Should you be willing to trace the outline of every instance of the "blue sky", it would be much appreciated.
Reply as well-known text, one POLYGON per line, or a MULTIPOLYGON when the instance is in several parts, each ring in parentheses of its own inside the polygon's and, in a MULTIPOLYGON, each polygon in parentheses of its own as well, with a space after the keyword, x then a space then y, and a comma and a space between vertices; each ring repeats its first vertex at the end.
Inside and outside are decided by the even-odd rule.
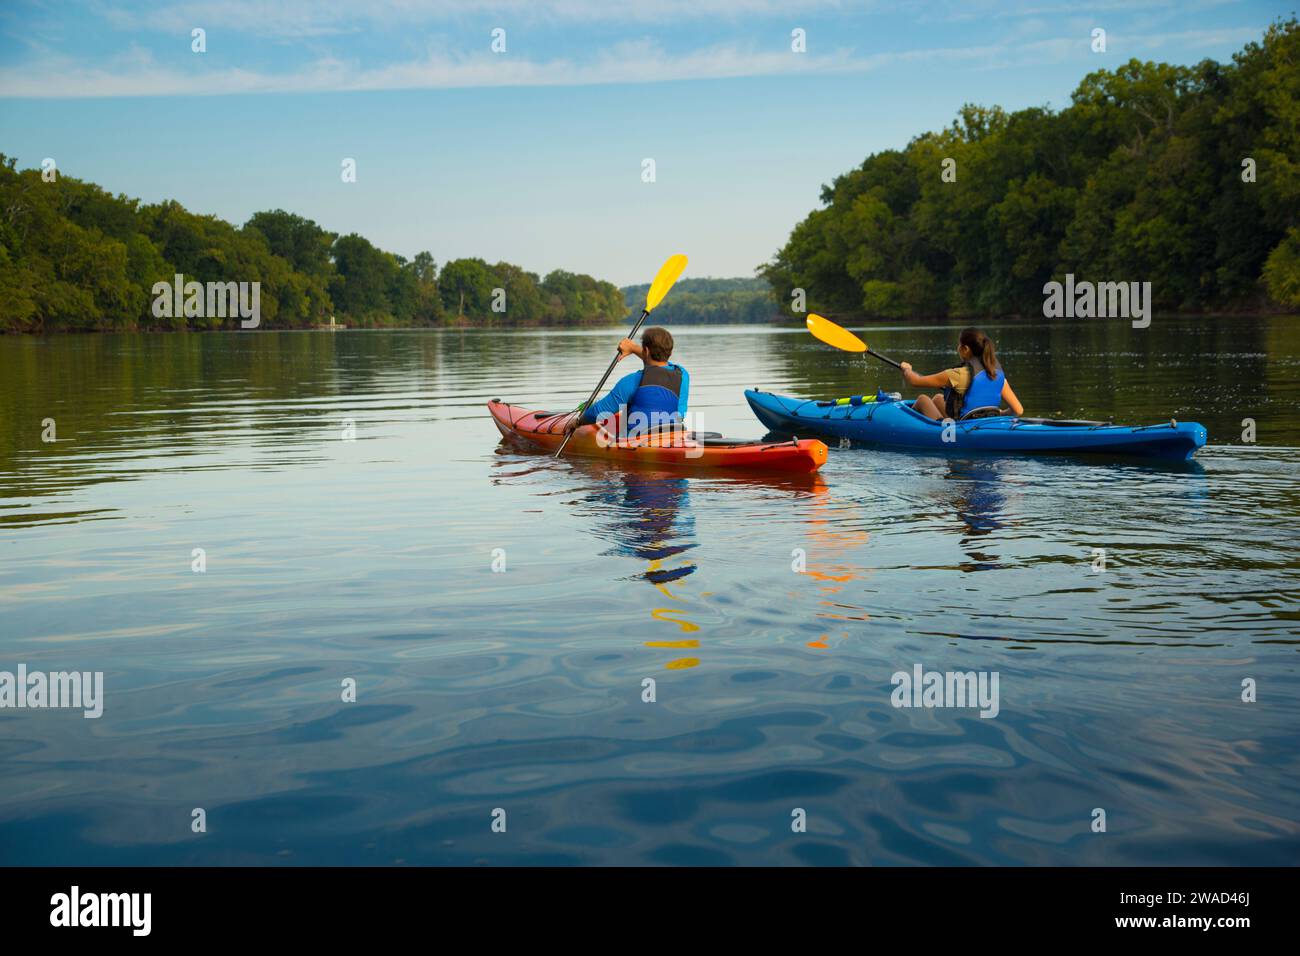
POLYGON ((1226 58, 1296 5, 1252 0, 1152 0, 890 3, 783 0, 585 0, 470 2, 428 0, 200 0, 169 3, 17 2, 0 6, 0 149, 27 167, 53 156, 63 171, 148 202, 168 198, 240 224, 258 209, 285 208, 408 257, 427 248, 440 263, 463 255, 510 261, 540 273, 563 267, 625 284, 647 281, 668 253, 689 254, 688 276, 749 275, 784 242, 792 226, 817 205, 820 187, 870 154, 949 123, 962 103, 1063 106, 1082 75, 1135 58, 1183 63, 1226 58), (357 160, 357 183, 340 181, 342 159, 357 160), (190 51, 194 27, 206 30, 207 53, 190 51), (1107 30, 1107 52, 1091 51, 1091 31, 1107 30), (806 30, 807 53, 791 52, 793 29, 806 30), (643 183, 640 164, 654 158, 658 181, 643 183), (505 53, 490 50, 495 28, 505 30, 505 53))

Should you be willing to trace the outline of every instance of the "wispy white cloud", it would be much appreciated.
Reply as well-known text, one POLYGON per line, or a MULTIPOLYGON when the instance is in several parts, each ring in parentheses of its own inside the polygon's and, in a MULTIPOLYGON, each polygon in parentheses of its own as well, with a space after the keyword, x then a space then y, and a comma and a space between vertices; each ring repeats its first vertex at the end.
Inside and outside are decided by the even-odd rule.
POLYGON ((448 22, 482 22, 495 17, 504 21, 497 24, 549 22, 600 23, 666 23, 709 20, 734 22, 759 18, 781 18, 826 11, 868 12, 876 4, 841 0, 650 0, 646 2, 617 2, 613 0, 481 0, 472 4, 461 0, 190 0, 157 8, 150 6, 103 6, 98 12, 118 29, 184 33, 195 27, 227 29, 258 36, 299 38, 344 33, 359 29, 407 27, 448 22))
MULTIPOLYGON (((609 46, 583 62, 567 58, 539 61, 485 52, 451 57, 437 53, 379 66, 365 66, 355 60, 324 53, 294 71, 272 72, 241 68, 208 68, 204 58, 194 57, 194 70, 161 64, 145 49, 136 45, 100 66, 88 66, 72 57, 51 54, 19 66, 0 67, 0 97, 69 98, 208 95, 508 87, 579 86, 749 77, 863 73, 908 63, 955 62, 983 70, 1088 59, 1087 34, 1029 41, 1012 34, 997 44, 859 54, 848 47, 821 54, 752 49, 730 43, 670 54, 646 39, 609 46)), ((1115 65, 1114 57, 1138 56, 1174 44, 1190 49, 1241 43, 1257 38, 1262 28, 1242 27, 1169 33, 1111 34, 1112 59, 1095 65, 1115 65)))
POLYGON ((312 92, 485 87, 590 85, 784 74, 846 72, 863 67, 845 51, 817 56, 748 51, 732 46, 719 46, 671 56, 645 41, 614 45, 587 62, 564 59, 541 61, 482 53, 452 57, 432 53, 424 57, 375 67, 332 56, 321 56, 293 72, 275 73, 236 68, 203 70, 201 60, 193 71, 159 64, 139 49, 102 67, 87 67, 66 56, 54 57, 19 67, 0 68, 0 96, 45 98, 312 92))
POLYGON ((1259 40, 1265 29, 1265 24, 1257 27, 1216 28, 1165 33, 1139 34, 1135 36, 1127 34, 1110 34, 1110 42, 1114 43, 1116 35, 1134 49, 1151 52, 1177 44, 1190 50, 1201 50, 1211 47, 1226 45, 1240 46, 1253 40, 1259 40))
POLYGON ((980 3, 969 0, 953 0, 925 13, 925 18, 953 22, 1048 16, 1056 18, 1082 15, 1095 25, 1101 25, 1099 19, 1114 14, 1130 14, 1138 12, 1153 14, 1172 14, 1184 16, 1190 12, 1240 4, 1240 0, 1091 0, 1085 5, 1073 0, 1059 0, 1055 2, 1008 2, 1004 0, 984 0, 980 3))

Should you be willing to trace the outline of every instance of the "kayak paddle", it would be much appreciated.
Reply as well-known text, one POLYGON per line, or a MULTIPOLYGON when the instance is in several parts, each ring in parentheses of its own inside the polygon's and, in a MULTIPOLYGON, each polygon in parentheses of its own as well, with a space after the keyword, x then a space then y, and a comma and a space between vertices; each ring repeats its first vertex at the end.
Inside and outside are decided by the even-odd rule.
POLYGON ((896 368, 901 368, 900 363, 873 351, 855 334, 816 314, 809 314, 806 319, 806 324, 810 333, 823 342, 841 350, 852 352, 864 352, 896 368))
MULTIPOLYGON (((658 272, 648 291, 645 306, 640 317, 627 337, 634 338, 637 332, 650 313, 662 300, 683 272, 687 264, 687 257, 681 253, 668 258, 658 272)), ((592 404, 620 359, 620 355, 617 353, 586 403, 580 407, 583 411, 592 404)), ((559 458, 564 451, 573 432, 569 430, 554 457, 559 458)))

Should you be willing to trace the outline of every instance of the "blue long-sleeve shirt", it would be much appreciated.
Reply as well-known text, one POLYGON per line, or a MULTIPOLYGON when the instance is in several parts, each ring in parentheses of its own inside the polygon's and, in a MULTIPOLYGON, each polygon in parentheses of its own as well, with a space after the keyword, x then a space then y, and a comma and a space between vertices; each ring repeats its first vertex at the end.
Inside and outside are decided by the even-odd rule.
MULTIPOLYGON (((632 396, 640 385, 642 371, 635 371, 619 379, 607 395, 594 403, 585 411, 582 419, 584 423, 593 423, 603 415, 611 415, 617 413, 622 407, 630 405, 632 396)), ((677 412, 679 419, 684 419, 688 407, 689 375, 684 368, 669 361, 666 367, 680 371, 681 377, 677 412)))

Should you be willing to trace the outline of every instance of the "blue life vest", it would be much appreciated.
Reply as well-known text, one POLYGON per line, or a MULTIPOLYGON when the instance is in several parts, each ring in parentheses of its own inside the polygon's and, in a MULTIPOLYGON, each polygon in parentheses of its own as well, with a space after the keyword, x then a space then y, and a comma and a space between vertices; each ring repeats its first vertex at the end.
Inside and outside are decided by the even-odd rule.
POLYGON ((664 366, 647 365, 642 371, 640 383, 628 404, 629 427, 645 428, 650 425, 661 424, 680 419, 678 412, 682 379, 682 368, 671 364, 664 366), (644 421, 633 422, 633 416, 639 413, 645 416, 644 421))
POLYGON ((972 380, 963 398, 962 411, 963 413, 982 407, 991 406, 995 407, 1000 406, 1002 390, 1006 382, 1005 372, 999 367, 994 378, 990 379, 986 371, 972 369, 972 380))

